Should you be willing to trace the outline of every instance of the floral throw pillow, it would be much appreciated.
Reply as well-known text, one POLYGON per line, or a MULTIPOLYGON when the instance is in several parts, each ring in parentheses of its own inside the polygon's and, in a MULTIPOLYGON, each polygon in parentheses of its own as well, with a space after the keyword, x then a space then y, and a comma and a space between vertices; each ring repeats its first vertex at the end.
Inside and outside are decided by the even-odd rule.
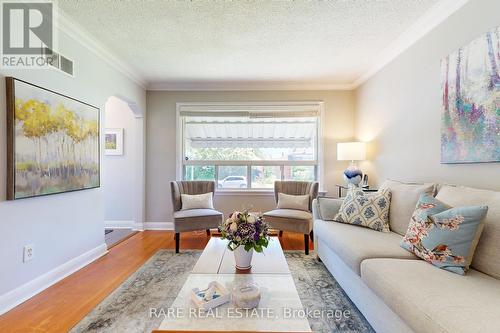
POLYGON ((367 227, 377 231, 388 232, 390 231, 389 224, 389 211, 391 196, 391 192, 387 189, 371 194, 365 194, 360 187, 350 186, 343 201, 338 214, 334 217, 334 221, 367 227))
POLYGON ((407 232, 401 242, 401 247, 411 252, 430 263, 440 268, 459 274, 464 275, 469 268, 475 249, 483 228, 483 221, 488 209, 488 206, 451 207, 427 194, 422 194, 413 213, 407 232))

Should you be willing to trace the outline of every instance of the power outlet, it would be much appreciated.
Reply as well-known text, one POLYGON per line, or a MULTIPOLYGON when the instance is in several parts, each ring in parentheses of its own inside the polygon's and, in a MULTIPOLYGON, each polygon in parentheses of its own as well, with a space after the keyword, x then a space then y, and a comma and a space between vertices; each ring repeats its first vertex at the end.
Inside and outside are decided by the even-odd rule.
POLYGON ((34 244, 29 244, 24 246, 23 258, 23 262, 27 262, 32 260, 34 257, 34 244))

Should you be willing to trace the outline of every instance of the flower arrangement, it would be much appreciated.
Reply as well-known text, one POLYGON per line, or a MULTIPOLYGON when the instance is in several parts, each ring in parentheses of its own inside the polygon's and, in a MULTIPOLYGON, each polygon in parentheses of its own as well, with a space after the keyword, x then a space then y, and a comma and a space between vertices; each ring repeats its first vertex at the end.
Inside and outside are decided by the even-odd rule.
POLYGON ((245 251, 249 251, 252 249, 259 253, 263 252, 263 248, 268 246, 269 240, 269 226, 264 221, 262 216, 244 211, 243 212, 235 211, 229 215, 229 218, 224 221, 219 227, 221 234, 221 238, 229 240, 228 247, 232 252, 240 246, 244 246, 245 251))

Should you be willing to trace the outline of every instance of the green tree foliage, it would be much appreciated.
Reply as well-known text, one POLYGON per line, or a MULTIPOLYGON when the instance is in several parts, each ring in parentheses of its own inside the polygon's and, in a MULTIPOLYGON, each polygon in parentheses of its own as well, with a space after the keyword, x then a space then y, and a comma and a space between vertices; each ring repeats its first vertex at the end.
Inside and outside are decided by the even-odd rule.
POLYGON ((192 159, 197 160, 241 160, 256 160, 263 159, 262 154, 258 148, 197 148, 192 150, 192 159))
POLYGON ((77 143, 83 141, 89 137, 98 137, 98 124, 97 120, 85 120, 78 116, 72 111, 68 109, 62 104, 57 105, 53 112, 49 104, 33 99, 24 102, 20 99, 16 99, 15 107, 16 105, 15 117, 16 121, 22 123, 23 133, 27 138, 40 138, 59 131, 63 132, 70 137, 77 143))
POLYGON ((58 158, 59 162, 72 160, 73 165, 76 161, 76 146, 86 152, 92 152, 92 148, 89 141, 95 141, 99 133, 98 124, 98 120, 87 120, 80 117, 74 112, 67 108, 61 103, 52 109, 50 105, 42 101, 31 99, 24 101, 21 99, 16 99, 15 104, 15 116, 16 124, 20 125, 23 135, 33 141, 35 154, 36 163, 39 171, 42 171, 42 163, 46 164, 47 171, 50 176, 50 159, 49 152, 53 152, 58 158), (71 146, 68 138, 72 139, 71 146), (48 161, 41 161, 45 158, 48 161))

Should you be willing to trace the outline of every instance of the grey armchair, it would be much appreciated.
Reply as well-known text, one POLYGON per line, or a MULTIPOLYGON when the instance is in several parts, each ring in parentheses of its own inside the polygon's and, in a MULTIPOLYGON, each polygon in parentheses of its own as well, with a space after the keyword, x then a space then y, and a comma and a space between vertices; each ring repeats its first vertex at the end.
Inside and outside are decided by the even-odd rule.
POLYGON ((183 232, 201 230, 205 229, 207 231, 207 235, 210 236, 210 228, 217 228, 223 218, 223 214, 222 213, 212 209, 196 209, 182 210, 181 194, 188 194, 193 195, 209 193, 215 191, 215 182, 211 181, 171 181, 171 194, 173 207, 176 253, 179 253, 180 237, 180 233, 183 232))
POLYGON ((278 193, 282 193, 292 195, 309 195, 309 206, 308 211, 297 210, 293 209, 279 209, 277 208, 263 214, 266 222, 270 225, 271 228, 279 230, 279 234, 281 237, 283 231, 290 231, 304 234, 305 255, 309 255, 309 237, 313 238, 312 232, 313 228, 312 202, 318 195, 318 182, 292 181, 276 181, 274 185, 275 199, 276 203, 278 200, 278 193))

